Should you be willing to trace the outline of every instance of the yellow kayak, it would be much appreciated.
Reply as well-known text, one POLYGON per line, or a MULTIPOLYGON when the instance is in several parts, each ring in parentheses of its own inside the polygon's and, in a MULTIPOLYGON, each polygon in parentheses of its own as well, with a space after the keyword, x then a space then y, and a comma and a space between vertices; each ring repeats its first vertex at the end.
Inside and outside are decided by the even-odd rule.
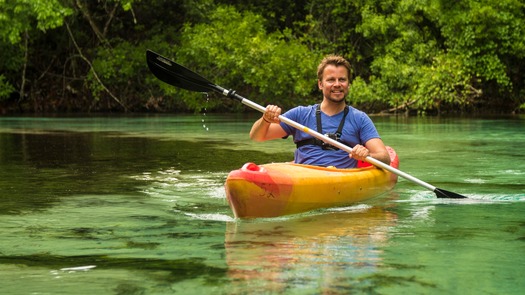
MULTIPOLYGON (((366 163, 360 164, 358 168, 348 169, 339 169, 332 167, 323 167, 290 163, 275 163, 260 165, 252 163, 247 163, 240 169, 231 171, 226 179, 225 188, 228 202, 236 218, 274 217, 305 212, 317 209, 344 206, 373 198, 390 190, 394 187, 397 181, 397 175, 370 165, 366 163)), ((397 169, 399 165, 399 160, 393 148, 387 147, 391 158, 391 166, 397 169)))

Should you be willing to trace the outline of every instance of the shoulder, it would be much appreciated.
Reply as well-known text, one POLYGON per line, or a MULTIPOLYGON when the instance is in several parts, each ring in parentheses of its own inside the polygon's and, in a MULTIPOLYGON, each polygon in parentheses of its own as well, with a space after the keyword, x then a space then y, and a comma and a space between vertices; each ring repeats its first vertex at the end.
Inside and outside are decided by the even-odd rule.
POLYGON ((353 107, 349 106, 349 108, 351 116, 347 116, 353 118, 355 121, 360 123, 367 122, 371 121, 370 117, 364 112, 353 107))
MULTIPOLYGON (((306 126, 312 128, 312 124, 316 123, 315 122, 315 115, 316 105, 312 105, 308 106, 298 106, 291 109, 284 113, 283 116, 293 121, 306 126)), ((296 134, 297 129, 291 126, 281 122, 281 127, 289 134, 296 134)))
POLYGON ((288 116, 286 117, 291 117, 299 115, 303 116, 306 114, 313 112, 315 112, 317 105, 311 105, 307 106, 298 106, 291 109, 287 111, 284 115, 288 116))
POLYGON ((348 106, 350 113, 354 115, 354 116, 361 117, 368 117, 368 115, 364 112, 351 106, 348 106))
POLYGON ((291 109, 288 111, 292 111, 301 112, 314 110, 315 111, 317 107, 317 104, 313 104, 315 105, 302 106, 298 106, 291 109))

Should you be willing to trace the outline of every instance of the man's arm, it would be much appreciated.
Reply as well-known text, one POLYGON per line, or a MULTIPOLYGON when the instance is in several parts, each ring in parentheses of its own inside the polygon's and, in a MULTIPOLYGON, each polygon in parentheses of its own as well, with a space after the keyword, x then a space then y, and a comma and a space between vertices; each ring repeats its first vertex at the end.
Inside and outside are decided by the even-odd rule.
POLYGON ((281 113, 281 109, 274 105, 268 105, 265 112, 261 118, 254 123, 250 132, 250 138, 255 141, 263 141, 281 138, 285 137, 287 135, 284 129, 280 126, 280 122, 279 117, 281 113))
POLYGON ((281 127, 279 123, 272 123, 268 122, 263 118, 261 118, 254 123, 250 132, 250 138, 255 141, 263 141, 281 138, 285 137, 287 135, 283 128, 281 127))

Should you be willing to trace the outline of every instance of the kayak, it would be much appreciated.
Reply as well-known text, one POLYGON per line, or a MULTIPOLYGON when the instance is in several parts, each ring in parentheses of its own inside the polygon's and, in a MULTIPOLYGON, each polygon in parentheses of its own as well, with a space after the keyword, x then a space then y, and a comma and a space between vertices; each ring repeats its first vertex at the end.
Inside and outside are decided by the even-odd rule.
MULTIPOLYGON (((339 169, 335 167, 326 167, 289 163, 274 163, 259 165, 252 163, 246 163, 239 169, 230 172, 225 183, 226 196, 229 204, 236 218, 246 218, 275 217, 305 212, 318 209, 345 206, 374 198, 392 189, 397 182, 397 175, 361 161, 357 168, 345 169, 339 169)), ((391 160, 390 166, 397 169, 399 165, 399 160, 395 151, 391 148, 387 147, 391 160)))

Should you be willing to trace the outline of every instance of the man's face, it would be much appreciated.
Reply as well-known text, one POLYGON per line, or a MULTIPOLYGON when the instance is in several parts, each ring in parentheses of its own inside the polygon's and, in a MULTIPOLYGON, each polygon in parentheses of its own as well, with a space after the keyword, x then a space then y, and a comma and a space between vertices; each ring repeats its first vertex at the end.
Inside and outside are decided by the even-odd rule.
POLYGON ((320 90, 322 90, 323 96, 324 98, 337 103, 344 102, 349 90, 349 81, 347 68, 343 66, 327 65, 323 72, 322 80, 318 80, 318 85, 320 90))

